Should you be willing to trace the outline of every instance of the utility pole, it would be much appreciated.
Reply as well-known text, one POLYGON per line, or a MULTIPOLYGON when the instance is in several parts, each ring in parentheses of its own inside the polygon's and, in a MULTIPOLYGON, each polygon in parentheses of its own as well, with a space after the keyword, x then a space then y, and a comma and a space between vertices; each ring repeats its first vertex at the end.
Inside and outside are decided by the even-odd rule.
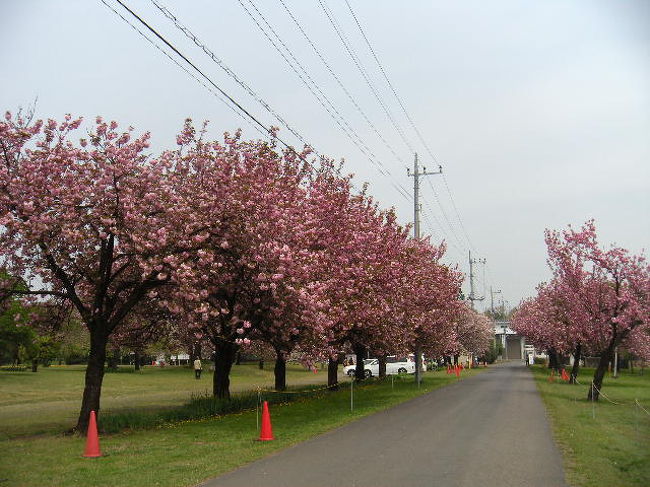
POLYGON ((490 286, 491 304, 491 311, 494 316, 494 295, 497 294, 501 294, 502 291, 500 290, 493 291, 493 288, 491 287, 490 286))
POLYGON ((416 152, 414 160, 414 169, 413 174, 407 167, 407 175, 414 178, 414 184, 413 188, 414 198, 414 238, 419 240, 421 236, 420 229, 420 214, 421 206, 419 202, 420 183, 419 178, 423 176, 442 174, 442 166, 438 166, 438 171, 430 172, 426 172, 426 167, 422 167, 422 171, 419 170, 418 157, 416 152))
POLYGON ((470 293, 467 299, 470 301, 472 309, 474 309, 474 301, 482 301, 486 298, 483 296, 478 297, 475 292, 475 288, 474 279, 475 277, 473 268, 474 264, 486 264, 486 258, 480 259, 475 259, 477 258, 472 259, 471 255, 471 251, 467 251, 469 252, 470 279, 470 293))
MULTIPOLYGON (((442 166, 438 165, 438 171, 430 172, 426 172, 426 167, 422 166, 422 171, 420 171, 418 161, 418 156, 415 152, 414 163, 414 167, 413 174, 407 167, 407 175, 414 178, 414 184, 413 188, 414 198, 414 238, 418 240, 421 238, 420 229, 420 213, 421 207, 419 200, 420 183, 419 178, 423 176, 442 174, 442 166)), ((418 342, 415 347, 415 380, 419 387, 422 377, 422 362, 421 347, 418 342)))

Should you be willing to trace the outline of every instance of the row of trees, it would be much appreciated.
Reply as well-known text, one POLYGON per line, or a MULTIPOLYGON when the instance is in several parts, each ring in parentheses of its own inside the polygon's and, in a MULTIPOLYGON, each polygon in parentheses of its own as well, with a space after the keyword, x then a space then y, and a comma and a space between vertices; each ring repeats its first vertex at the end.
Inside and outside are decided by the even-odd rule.
POLYGON ((552 281, 539 285, 536 296, 522 303, 513 318, 513 328, 538 348, 548 350, 552 365, 557 363, 557 354, 573 354, 575 360, 570 381, 575 382, 581 357, 588 355, 600 357, 589 393, 588 399, 598 400, 599 394, 605 373, 617 347, 622 346, 639 357, 650 360, 650 268, 643 255, 632 255, 624 249, 612 246, 608 249, 601 249, 598 245, 594 221, 588 221, 580 230, 546 231, 545 238, 548 249, 548 262, 553 274, 552 281))
POLYGON ((89 332, 90 350, 77 429, 85 432, 90 410, 98 411, 108 342, 138 346, 152 336, 172 335, 187 343, 206 342, 215 352, 214 395, 229 398, 229 374, 237 349, 257 343, 271 348, 276 356, 276 385, 283 388, 284 362, 289 353, 300 353, 306 360, 333 359, 341 348, 350 347, 361 356, 369 349, 379 355, 417 350, 437 356, 464 348, 476 352, 487 346, 487 324, 458 300, 462 274, 439 263, 445 246, 408 238, 408 229, 399 225, 392 210, 381 210, 364 189, 357 193, 340 166, 325 158, 315 159, 309 149, 280 151, 271 143, 242 140, 239 132, 225 135, 223 142, 207 140, 205 124, 198 132, 188 119, 177 139, 178 149, 154 157, 147 153, 149 133, 134 138, 132 129, 120 133, 117 123, 98 118, 85 139, 73 140, 83 121, 67 115, 62 122, 33 120, 7 113, 0 127, 0 251, 7 274, 21 279, 3 279, 4 294, 35 300, 51 300, 72 307, 89 332))

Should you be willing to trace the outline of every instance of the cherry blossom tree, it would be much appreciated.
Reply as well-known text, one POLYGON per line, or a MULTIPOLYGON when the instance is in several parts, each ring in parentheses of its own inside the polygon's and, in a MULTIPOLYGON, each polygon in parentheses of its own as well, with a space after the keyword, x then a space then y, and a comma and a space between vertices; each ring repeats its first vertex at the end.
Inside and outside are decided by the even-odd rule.
POLYGON ((456 338, 460 350, 475 356, 481 355, 489 349, 490 342, 494 337, 494 329, 493 322, 486 316, 470 308, 464 302, 455 325, 456 338))
POLYGON ((198 337, 209 340, 216 352, 213 392, 216 397, 229 397, 229 375, 235 355, 240 345, 249 343, 253 339, 261 339, 273 346, 277 353, 277 385, 284 388, 284 359, 308 324, 310 328, 317 327, 322 314, 312 299, 309 282, 309 263, 311 259, 310 232, 318 222, 310 217, 307 206, 308 187, 316 169, 306 161, 309 151, 298 154, 292 151, 278 153, 272 145, 258 141, 242 142, 239 132, 233 136, 227 134, 223 143, 203 140, 189 121, 179 139, 181 150, 162 155, 174 167, 174 174, 180 175, 177 191, 199 219, 207 223, 204 230, 194 238, 206 247, 199 251, 194 266, 181 266, 173 279, 177 297, 169 301, 168 306, 173 313, 182 309, 189 314, 188 321, 198 337), (191 184, 187 184, 187 175, 191 175, 191 184))
POLYGON ((200 227, 170 189, 168 165, 164 161, 149 158, 145 152, 149 145, 149 133, 134 138, 132 129, 120 133, 116 122, 107 123, 98 117, 90 134, 74 142, 73 138, 83 121, 68 114, 61 123, 54 120, 30 122, 19 114, 15 117, 8 113, 0 124, 0 251, 9 274, 24 277, 30 287, 21 294, 36 296, 53 296, 72 303, 90 334, 90 349, 82 403, 76 430, 85 433, 91 409, 99 412, 108 338, 150 291, 168 283, 174 270, 166 258, 173 256, 177 265, 190 259, 189 251, 195 247, 192 237, 200 227))
POLYGON ((598 246, 594 221, 587 221, 580 230, 568 229, 562 232, 546 230, 545 236, 549 257, 548 261, 553 274, 552 282, 539 288, 537 297, 524 303, 514 318, 516 328, 533 342, 543 347, 563 352, 573 352, 578 360, 582 349, 586 349, 600 357, 588 398, 596 401, 609 363, 613 360, 614 351, 620 344, 635 350, 645 350, 650 324, 650 269, 643 255, 631 255, 627 250, 614 246, 604 250, 598 246))
POLYGON ((586 222, 580 230, 569 229, 561 232, 547 230, 545 237, 549 253, 549 264, 558 283, 559 290, 570 303, 569 307, 575 319, 584 320, 584 324, 595 352, 599 354, 600 360, 593 379, 593 386, 589 392, 589 399, 597 400, 608 365, 613 358, 615 348, 631 339, 638 339, 642 337, 638 330, 650 327, 650 269, 643 255, 632 255, 625 249, 613 246, 603 251, 598 245, 594 220, 586 222))
POLYGON ((405 255, 402 262, 406 264, 405 277, 402 287, 406 294, 402 297, 405 314, 405 324, 411 332, 410 347, 416 354, 416 366, 421 369, 419 357, 422 352, 430 356, 440 356, 457 342, 457 332, 454 325, 463 313, 464 305, 458 299, 462 278, 462 274, 439 263, 445 252, 445 245, 433 246, 425 239, 419 241, 410 239, 405 247, 405 255))

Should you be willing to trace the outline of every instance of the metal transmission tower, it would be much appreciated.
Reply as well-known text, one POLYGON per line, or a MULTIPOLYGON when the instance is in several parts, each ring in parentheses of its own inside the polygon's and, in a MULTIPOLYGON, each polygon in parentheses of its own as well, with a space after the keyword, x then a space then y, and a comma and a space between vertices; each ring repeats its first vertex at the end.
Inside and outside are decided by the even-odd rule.
POLYGON ((486 258, 480 259, 472 259, 471 255, 471 251, 467 251, 469 252, 470 282, 470 293, 467 299, 470 301, 472 309, 474 308, 474 301, 483 301, 485 298, 485 296, 477 296, 475 292, 475 287, 474 280, 475 276, 474 271, 474 264, 486 264, 486 258))
MULTIPOLYGON (((420 184, 419 177, 424 176, 442 174, 442 166, 438 165, 438 172, 427 172, 426 167, 422 167, 422 171, 420 171, 418 163, 418 156, 416 152, 414 159, 414 170, 412 174, 409 168, 407 168, 407 175, 414 178, 414 239, 420 239, 420 214, 421 206, 419 202, 419 196, 420 184)), ((416 343, 415 350, 415 379, 418 386, 420 385, 422 376, 422 363, 421 346, 416 343)))

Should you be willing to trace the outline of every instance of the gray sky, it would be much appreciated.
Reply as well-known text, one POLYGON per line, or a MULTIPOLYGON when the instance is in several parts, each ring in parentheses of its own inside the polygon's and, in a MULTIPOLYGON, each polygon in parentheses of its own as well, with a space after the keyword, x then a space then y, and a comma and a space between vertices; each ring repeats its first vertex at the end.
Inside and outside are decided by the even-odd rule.
MULTIPOLYGON (((596 219, 601 241, 641 252, 650 240, 650 0, 587 1, 441 1, 349 0, 385 71, 437 161, 444 166, 445 179, 437 175, 422 180, 423 232, 450 243, 447 260, 468 272, 467 251, 471 246, 473 256, 487 259, 487 268, 477 267, 479 293, 486 292, 485 305, 489 305, 489 286, 499 289, 512 306, 533 293, 536 284, 549 278, 542 230, 596 219)), ((415 133, 384 80, 343 0, 321 0, 332 12, 380 98, 412 149, 403 141, 338 38, 318 0, 283 0, 373 126, 373 130, 313 51, 278 0, 255 0, 255 4, 338 112, 375 156, 373 164, 346 136, 255 25, 238 0, 162 1, 202 42, 323 155, 345 159, 359 186, 364 180, 383 207, 395 206, 403 224, 412 220, 412 203, 394 188, 400 186, 412 191, 412 179, 405 174, 416 150, 429 171, 437 166, 415 133)), ((14 110, 38 98, 37 116, 60 118, 67 112, 91 119, 97 115, 152 132, 155 151, 174 146, 175 136, 186 117, 209 121, 213 136, 241 127, 250 139, 260 136, 254 129, 146 41, 98 0, 0 0, 0 108, 14 110)), ((268 126, 281 124, 201 51, 194 46, 147 0, 122 0, 199 66, 213 81, 268 126)), ((300 142, 283 126, 279 135, 294 145, 300 142)), ((136 23, 115 0, 104 1, 136 23)), ((240 0, 255 15, 250 0, 240 0)))

